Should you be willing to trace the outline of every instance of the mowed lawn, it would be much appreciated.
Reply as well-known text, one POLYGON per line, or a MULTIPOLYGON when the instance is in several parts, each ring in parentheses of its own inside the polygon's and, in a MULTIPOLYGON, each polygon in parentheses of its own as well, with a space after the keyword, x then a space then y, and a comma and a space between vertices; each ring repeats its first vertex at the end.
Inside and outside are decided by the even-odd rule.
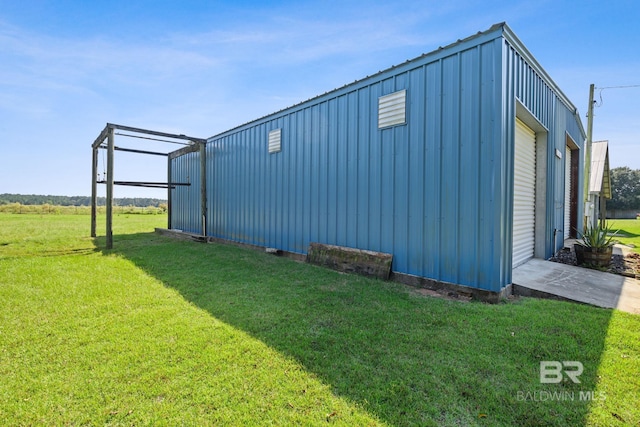
POLYGON ((342 274, 260 252, 228 246, 175 240, 153 234, 153 227, 166 225, 165 215, 122 215, 114 217, 115 249, 106 252, 103 238, 89 239, 89 216, 0 214, 0 418, 2 425, 412 425, 640 425, 640 316, 563 302, 521 299, 494 305, 429 297, 403 285, 342 274), (540 383, 541 361, 578 361, 585 366, 577 384, 566 377, 560 383, 540 383))
POLYGON ((612 230, 616 231, 615 239, 621 243, 627 245, 632 245, 635 252, 640 253, 640 219, 626 219, 622 220, 608 220, 607 223, 612 230))

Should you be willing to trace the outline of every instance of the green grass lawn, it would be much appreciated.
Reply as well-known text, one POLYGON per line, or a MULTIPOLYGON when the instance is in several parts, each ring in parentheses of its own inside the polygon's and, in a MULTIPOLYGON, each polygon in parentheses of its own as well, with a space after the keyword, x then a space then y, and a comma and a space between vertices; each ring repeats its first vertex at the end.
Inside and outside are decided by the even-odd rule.
POLYGON ((640 253, 640 220, 636 219, 627 219, 625 220, 608 220, 607 223, 613 230, 617 230, 616 239, 621 243, 627 245, 633 245, 635 252, 640 253))
POLYGON ((402 285, 343 274, 259 252, 229 246, 172 240, 152 233, 153 226, 165 226, 165 215, 121 215, 114 218, 114 250, 105 251, 103 238, 89 239, 89 216, 0 214, 0 419, 7 425, 157 425, 504 425, 640 425, 640 316, 563 302, 526 299, 501 304, 467 303, 428 297, 402 285), (579 383, 540 384, 540 361, 579 361, 585 366, 579 383), (597 399, 579 399, 588 392, 597 399))

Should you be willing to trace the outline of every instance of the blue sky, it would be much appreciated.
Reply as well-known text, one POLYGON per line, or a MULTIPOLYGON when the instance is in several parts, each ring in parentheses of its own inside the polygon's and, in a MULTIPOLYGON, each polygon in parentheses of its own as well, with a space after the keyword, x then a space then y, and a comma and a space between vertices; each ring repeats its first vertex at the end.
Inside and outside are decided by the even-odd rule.
MULTIPOLYGON (((194 1, 78 1, 0 0, 0 193, 90 195, 91 144, 107 122, 205 138, 400 63, 505 21, 580 111, 585 128, 589 83, 599 88, 640 85, 640 1, 430 1, 194 1)), ((596 90, 594 140, 609 139, 611 167, 626 166, 640 170, 640 87, 596 90)), ((116 153, 116 178, 126 180, 166 180, 166 160, 144 156, 116 153)), ((115 197, 165 197, 167 191, 116 187, 115 197)), ((117 145, 133 146, 126 138, 116 138, 117 145)), ((154 147, 166 151, 177 147, 154 147)))

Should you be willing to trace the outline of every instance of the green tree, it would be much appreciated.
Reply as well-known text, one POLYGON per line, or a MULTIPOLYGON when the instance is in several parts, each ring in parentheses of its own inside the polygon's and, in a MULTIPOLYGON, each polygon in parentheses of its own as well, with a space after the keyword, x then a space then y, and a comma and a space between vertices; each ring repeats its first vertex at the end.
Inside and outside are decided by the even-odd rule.
POLYGON ((607 202, 608 209, 640 209, 640 170, 633 170, 628 167, 619 167, 611 170, 612 199, 607 202))
MULTIPOLYGON (((65 196, 43 195, 28 195, 4 193, 0 195, 0 205, 5 204, 18 203, 25 206, 32 205, 42 205, 46 204, 54 206, 90 206, 91 202, 91 198, 87 196, 65 196)), ((162 203, 166 204, 167 200, 148 198, 120 198, 114 200, 114 204, 118 206, 128 206, 145 207, 150 206, 157 207, 162 203)), ((97 206, 106 206, 106 197, 97 197, 97 206)))

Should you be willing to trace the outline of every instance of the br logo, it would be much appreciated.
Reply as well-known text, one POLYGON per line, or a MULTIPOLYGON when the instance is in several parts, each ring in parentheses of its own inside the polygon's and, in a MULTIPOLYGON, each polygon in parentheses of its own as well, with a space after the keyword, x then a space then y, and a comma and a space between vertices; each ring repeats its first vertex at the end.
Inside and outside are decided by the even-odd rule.
POLYGON ((540 361, 540 383, 560 383, 568 378, 575 383, 580 383, 579 377, 583 371, 583 363, 576 361, 540 361))

